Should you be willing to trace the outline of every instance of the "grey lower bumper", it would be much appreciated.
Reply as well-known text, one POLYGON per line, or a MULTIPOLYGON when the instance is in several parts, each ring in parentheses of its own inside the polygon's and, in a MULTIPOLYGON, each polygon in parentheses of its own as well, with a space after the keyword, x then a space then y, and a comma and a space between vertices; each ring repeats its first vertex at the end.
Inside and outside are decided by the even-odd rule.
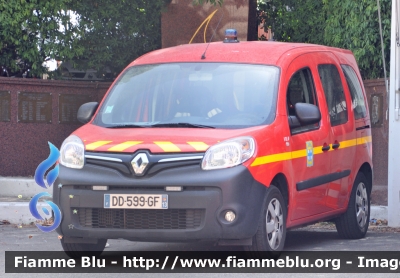
POLYGON ((54 185, 53 200, 60 208, 62 212, 62 221, 60 226, 57 230, 59 234, 71 237, 98 238, 121 238, 137 241, 185 241, 231 239, 245 239, 253 236, 256 231, 267 187, 254 180, 249 171, 243 166, 211 171, 204 171, 197 165, 166 169, 150 177, 132 177, 122 174, 116 170, 96 165, 87 165, 81 170, 71 169, 60 165, 60 174, 54 185), (168 194, 169 208, 163 212, 159 210, 117 209, 104 209, 104 194, 168 194), (230 223, 223 218, 227 210, 235 211, 236 219, 230 223), (180 192, 168 192, 164 191, 164 186, 181 186, 185 189, 180 192), (109 191, 98 191, 90 189, 92 185, 109 185, 109 191), (148 225, 135 225, 134 221, 153 222, 148 225), (180 219, 184 224, 176 226, 175 219, 180 219), (169 222, 164 225, 157 225, 157 221, 169 222))

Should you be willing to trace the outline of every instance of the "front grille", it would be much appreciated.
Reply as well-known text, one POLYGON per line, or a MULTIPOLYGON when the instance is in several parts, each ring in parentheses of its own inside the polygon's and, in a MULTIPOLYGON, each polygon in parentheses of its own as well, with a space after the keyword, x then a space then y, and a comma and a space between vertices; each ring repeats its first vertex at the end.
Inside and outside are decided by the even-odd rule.
POLYGON ((83 208, 79 208, 78 211, 80 225, 84 227, 95 228, 133 229, 194 229, 200 227, 204 213, 204 209, 176 209, 156 210, 150 209, 146 210, 124 209, 83 208))
POLYGON ((201 158, 205 153, 188 153, 168 154, 164 153, 160 154, 153 154, 148 151, 143 150, 139 150, 134 153, 123 153, 101 152, 86 152, 85 155, 90 156, 85 159, 87 165, 93 165, 115 170, 127 177, 135 179, 135 180, 150 177, 156 175, 162 171, 191 166, 196 166, 200 167, 201 158), (140 153, 146 154, 149 161, 143 176, 139 176, 135 175, 131 164, 132 160, 140 153), (120 162, 106 160, 110 158, 120 160, 120 162), (173 159, 173 161, 158 162, 166 159, 173 159))

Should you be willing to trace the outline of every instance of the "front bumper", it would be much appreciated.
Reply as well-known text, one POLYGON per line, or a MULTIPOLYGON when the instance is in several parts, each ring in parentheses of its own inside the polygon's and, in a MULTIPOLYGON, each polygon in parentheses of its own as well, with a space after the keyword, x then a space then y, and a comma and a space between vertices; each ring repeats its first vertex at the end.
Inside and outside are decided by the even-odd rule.
POLYGON ((86 164, 83 169, 79 170, 68 168, 60 165, 60 174, 53 187, 53 199, 62 211, 62 221, 57 230, 59 234, 69 237, 92 238, 104 238, 109 239, 122 238, 135 241, 158 241, 162 242, 171 241, 180 241, 246 239, 251 237, 256 233, 267 187, 254 180, 247 168, 243 166, 238 166, 226 169, 205 171, 200 168, 200 162, 164 168, 150 176, 137 177, 133 175, 121 174, 119 170, 101 165, 86 164), (115 209, 104 209, 104 194, 168 194, 169 208, 165 210, 115 209), (236 214, 235 220, 229 224, 224 218, 226 210, 233 210, 236 214), (185 189, 180 192, 168 192, 164 191, 164 186, 181 186, 185 189), (109 191, 98 191, 92 190, 91 185, 109 185, 109 191))

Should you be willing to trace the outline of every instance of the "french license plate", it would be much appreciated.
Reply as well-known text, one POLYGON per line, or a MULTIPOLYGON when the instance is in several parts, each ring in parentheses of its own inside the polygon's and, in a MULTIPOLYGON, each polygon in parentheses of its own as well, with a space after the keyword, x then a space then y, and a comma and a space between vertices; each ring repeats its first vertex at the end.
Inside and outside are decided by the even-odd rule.
POLYGON ((151 194, 104 194, 104 208, 110 208, 139 209, 168 209, 168 195, 161 194, 157 195, 151 194))

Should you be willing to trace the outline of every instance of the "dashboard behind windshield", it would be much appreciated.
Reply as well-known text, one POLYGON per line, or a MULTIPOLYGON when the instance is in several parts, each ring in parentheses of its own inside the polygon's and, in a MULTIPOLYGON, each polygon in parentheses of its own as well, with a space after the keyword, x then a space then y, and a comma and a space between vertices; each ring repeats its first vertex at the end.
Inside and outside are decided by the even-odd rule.
POLYGON ((134 66, 126 70, 113 87, 107 97, 95 119, 94 124, 105 127, 130 126, 152 127, 157 125, 174 126, 173 124, 192 124, 187 126, 200 125, 218 128, 240 128, 268 124, 272 122, 275 116, 277 92, 279 76, 279 68, 272 66, 224 63, 173 63, 165 64, 134 66))

